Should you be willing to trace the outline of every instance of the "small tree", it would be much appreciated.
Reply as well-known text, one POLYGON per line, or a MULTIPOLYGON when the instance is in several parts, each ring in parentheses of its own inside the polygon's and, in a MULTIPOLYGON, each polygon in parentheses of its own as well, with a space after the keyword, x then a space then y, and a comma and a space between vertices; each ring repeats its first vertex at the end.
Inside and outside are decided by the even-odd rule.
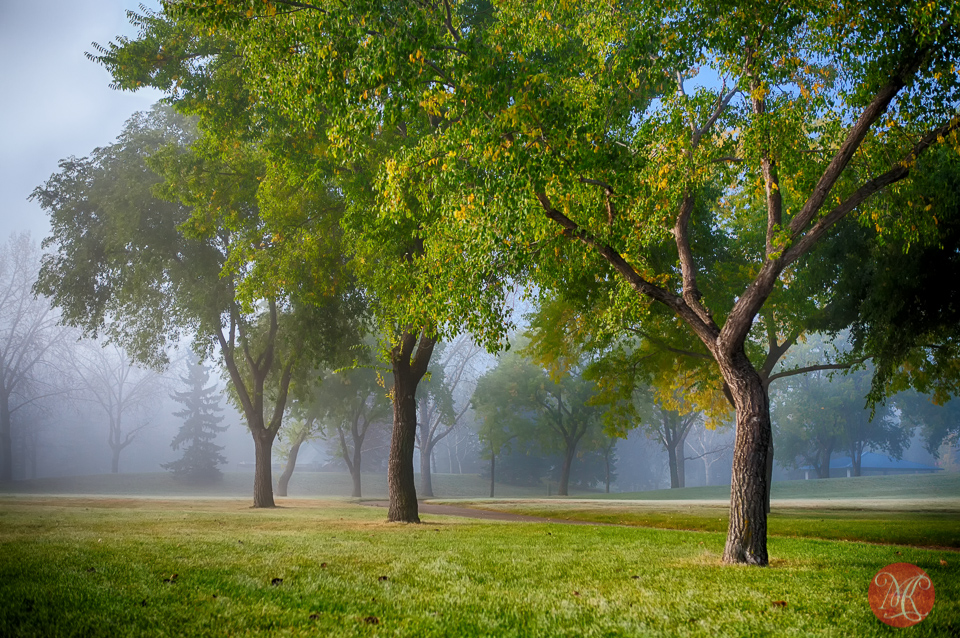
POLYGON ((213 482, 222 479, 218 466, 227 461, 220 451, 224 448, 213 443, 217 435, 228 427, 218 425, 224 418, 216 414, 222 411, 215 384, 208 386, 209 370, 199 362, 189 361, 187 376, 180 378, 189 387, 185 391, 172 393, 171 398, 185 407, 173 415, 185 420, 170 445, 175 450, 183 449, 182 457, 178 460, 161 465, 180 479, 195 483, 213 482))

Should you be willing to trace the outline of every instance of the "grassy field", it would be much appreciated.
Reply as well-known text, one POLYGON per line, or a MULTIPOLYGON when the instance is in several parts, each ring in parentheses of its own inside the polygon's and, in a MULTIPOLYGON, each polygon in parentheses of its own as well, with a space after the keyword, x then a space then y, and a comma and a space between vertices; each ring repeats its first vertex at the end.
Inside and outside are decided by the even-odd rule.
MULTIPOLYGON (((855 478, 775 483, 772 490, 773 500, 768 524, 769 534, 776 536, 871 542, 960 549, 960 474, 941 474, 855 478)), ((728 520, 729 486, 689 488, 613 495, 597 495, 587 499, 438 499, 437 502, 488 510, 554 518, 667 529, 726 532, 728 520)))
MULTIPOLYGON (((227 472, 220 483, 210 486, 196 487, 177 482, 169 472, 156 473, 95 475, 27 480, 0 484, 0 494, 90 494, 128 496, 248 497, 252 494, 253 472, 227 472)), ((773 499, 905 499, 960 498, 960 474, 861 477, 857 478, 777 482, 772 485, 773 499)), ((330 472, 295 472, 290 482, 289 493, 292 498, 349 497, 353 485, 349 474, 330 472)), ((620 500, 708 500, 729 501, 729 485, 638 492, 605 494, 593 491, 573 491, 571 497, 620 500)), ((483 498, 489 494, 489 480, 474 474, 448 474, 434 473, 433 478, 434 492, 438 498, 483 498)), ((548 496, 547 486, 525 487, 497 483, 496 491, 497 498, 540 498, 548 496)), ((385 474, 363 474, 362 481, 364 498, 384 498, 387 494, 385 474)))
POLYGON ((281 509, 253 510, 245 499, 191 500, 0 496, 0 635, 7 636, 623 636, 779 636, 788 635, 887 636, 906 631, 915 636, 960 635, 960 562, 956 553, 913 548, 778 537, 770 539, 771 567, 763 569, 719 566, 724 534, 635 528, 492 522, 426 515, 424 525, 386 524, 381 510, 341 501, 289 499, 281 509), (892 630, 874 618, 867 603, 867 587, 876 570, 892 562, 913 562, 927 571, 936 586, 937 602, 929 618, 910 630, 892 630))
MULTIPOLYGON (((792 506, 791 501, 774 501, 768 521, 768 533, 774 536, 855 541, 960 549, 960 503, 955 500, 923 504, 918 510, 906 501, 896 501, 884 507, 865 507, 862 501, 855 500, 847 503, 803 501, 800 507, 792 506)), ((552 518, 665 529, 727 532, 728 508, 726 502, 696 501, 622 501, 525 499, 521 500, 462 500, 435 501, 479 509, 552 518)))
MULTIPOLYGON (((0 484, 0 494, 90 494, 124 496, 252 497, 253 472, 234 472, 224 473, 222 482, 209 486, 193 486, 176 481, 169 472, 156 473, 95 475, 27 480, 0 484)), ((288 492, 292 498, 307 498, 350 497, 353 481, 348 473, 320 472, 295 472, 290 481, 288 492)), ((489 495, 489 480, 474 474, 433 474, 434 494, 447 498, 483 497, 489 495)), ((363 474, 362 479, 363 497, 368 498, 385 498, 387 494, 386 474, 363 474)), ((542 489, 496 484, 496 494, 501 497, 530 497, 547 496, 547 487, 542 489)), ((574 496, 592 494, 587 492, 574 492, 574 496)), ((280 472, 274 472, 275 481, 280 472)))
MULTIPOLYGON (((960 498, 960 473, 939 473, 895 476, 879 476, 773 482, 771 490, 771 499, 840 499, 865 498, 871 499, 886 498, 906 499, 925 498, 960 498)), ((653 500, 729 500, 729 485, 723 486, 697 487, 614 494, 598 494, 594 498, 653 500)))

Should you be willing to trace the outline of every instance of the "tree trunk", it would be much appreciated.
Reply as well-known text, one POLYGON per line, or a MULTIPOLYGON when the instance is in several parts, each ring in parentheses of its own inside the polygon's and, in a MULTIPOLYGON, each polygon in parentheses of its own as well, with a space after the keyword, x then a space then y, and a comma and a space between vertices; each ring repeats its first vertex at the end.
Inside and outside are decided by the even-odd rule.
POLYGON ((771 448, 772 434, 768 398, 760 378, 742 350, 728 357, 718 357, 722 374, 728 385, 736 411, 736 435, 732 469, 729 527, 722 562, 729 564, 748 564, 764 566, 768 564, 767 540, 767 503, 768 495, 767 458, 771 448))
POLYGON ((830 460, 832 455, 833 447, 832 445, 828 446, 825 446, 820 449, 818 453, 818 463, 817 467, 818 477, 821 479, 826 479, 830 478, 830 460))
POLYGON ((9 397, 5 395, 0 396, 0 482, 9 482, 13 480, 12 465, 12 455, 11 416, 9 405, 9 397))
POLYGON ((568 446, 564 456, 564 460, 561 468, 561 472, 558 487, 558 496, 568 496, 568 491, 569 481, 573 458, 575 453, 575 447, 568 446))
POLYGON ((111 468, 111 474, 119 474, 119 459, 121 448, 118 446, 113 446, 111 449, 112 453, 111 468))
POLYGON ((494 498, 495 484, 495 461, 496 455, 492 453, 491 456, 491 468, 490 491, 490 498, 494 498))
POLYGON ((433 497, 434 495, 432 488, 431 457, 432 457, 433 446, 428 440, 425 444, 421 440, 420 455, 420 483, 421 481, 420 492, 423 497, 433 497))
POLYGON ((609 453, 604 457, 605 463, 605 493, 610 494, 610 462, 609 453))
POLYGON ((258 435, 254 435, 255 449, 254 503, 253 508, 271 508, 275 506, 272 484, 272 449, 273 439, 266 431, 258 435))
POLYGON ((857 449, 858 446, 855 444, 850 447, 850 455, 853 471, 853 476, 860 477, 861 475, 863 448, 857 449))
POLYGON ((417 383, 408 365, 393 365, 394 379, 394 419, 388 465, 389 521, 410 522, 419 523, 417 498, 413 468, 413 459, 415 447, 417 423, 417 405, 415 396, 417 383))
POLYGON ((682 487, 678 469, 677 446, 675 442, 667 445, 669 468, 670 471, 671 489, 682 487))
POLYGON ((288 483, 295 469, 299 450, 306 438, 306 430, 303 430, 297 437, 291 447, 284 470, 278 480, 276 495, 285 498, 288 494, 288 483))
POLYGON ((353 463, 351 467, 351 475, 353 486, 351 497, 355 498, 361 498, 361 480, 362 442, 355 439, 353 457, 353 463))

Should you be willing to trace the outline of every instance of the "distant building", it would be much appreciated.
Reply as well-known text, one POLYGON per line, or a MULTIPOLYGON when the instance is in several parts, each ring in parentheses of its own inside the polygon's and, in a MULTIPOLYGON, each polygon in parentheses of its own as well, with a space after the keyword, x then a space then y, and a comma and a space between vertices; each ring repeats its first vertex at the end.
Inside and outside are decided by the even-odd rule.
MULTIPOLYGON (((872 453, 863 453, 861 463, 861 476, 916 474, 935 473, 943 470, 944 468, 908 461, 894 459, 882 454, 872 453)), ((848 457, 839 457, 830 460, 830 478, 849 477, 854 476, 853 461, 848 457)), ((806 481, 816 477, 816 470, 811 466, 800 467, 806 481)))

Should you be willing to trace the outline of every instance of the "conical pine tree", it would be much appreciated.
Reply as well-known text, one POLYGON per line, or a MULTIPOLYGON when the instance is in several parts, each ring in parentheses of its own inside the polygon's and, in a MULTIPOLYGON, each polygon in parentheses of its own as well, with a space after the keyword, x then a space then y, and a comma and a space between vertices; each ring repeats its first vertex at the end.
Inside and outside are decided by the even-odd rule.
POLYGON ((213 443, 217 435, 227 428, 218 424, 224 419, 216 413, 222 412, 215 385, 206 386, 209 379, 209 369, 197 362, 191 359, 186 377, 180 377, 188 389, 182 392, 174 392, 170 397, 185 407, 173 415, 185 420, 171 443, 171 447, 175 450, 183 449, 183 455, 179 460, 161 465, 173 473, 177 478, 194 483, 216 482, 222 478, 218 466, 226 462, 225 457, 219 452, 224 448, 213 443))

